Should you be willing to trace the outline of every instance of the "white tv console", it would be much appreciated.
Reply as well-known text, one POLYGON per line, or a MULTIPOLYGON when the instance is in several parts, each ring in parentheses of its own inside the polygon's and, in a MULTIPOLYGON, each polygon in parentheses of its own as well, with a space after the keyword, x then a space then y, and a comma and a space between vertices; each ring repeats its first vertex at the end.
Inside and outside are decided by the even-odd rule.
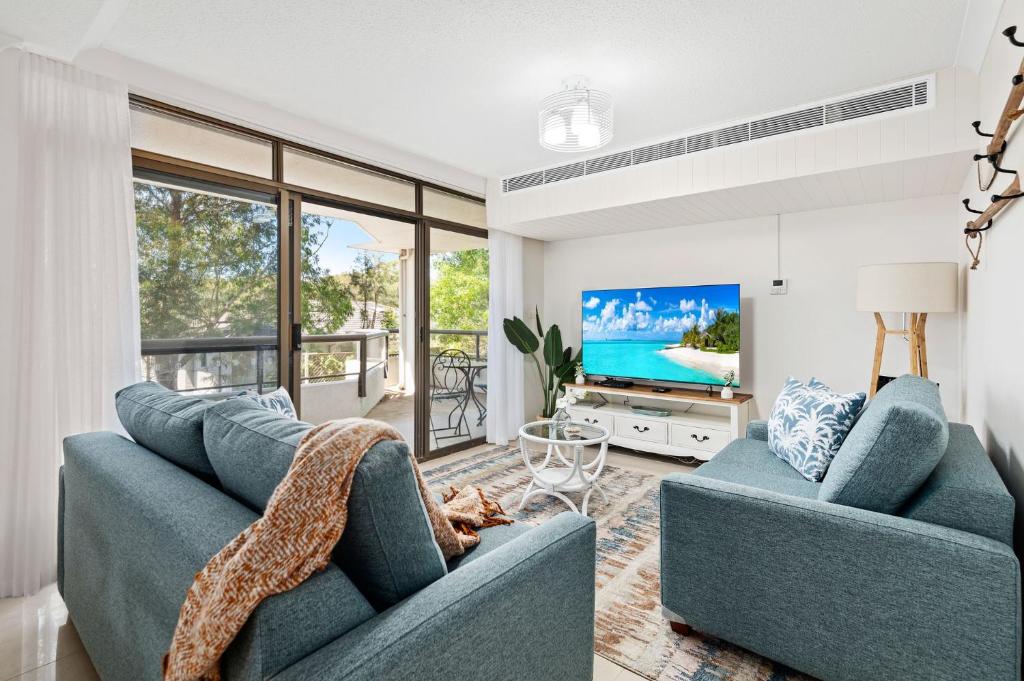
POLYGON ((611 434, 610 444, 645 452, 681 457, 692 457, 706 462, 732 440, 744 436, 748 417, 748 403, 752 396, 738 393, 727 399, 705 391, 677 388, 665 393, 653 392, 653 386, 639 384, 629 388, 612 388, 589 382, 583 384, 565 384, 567 391, 584 391, 601 396, 602 402, 579 402, 567 409, 573 419, 606 427, 611 434), (634 412, 629 405, 652 405, 656 402, 658 407, 673 409, 670 416, 651 416, 634 412), (604 396, 622 397, 623 403, 611 402, 604 396))

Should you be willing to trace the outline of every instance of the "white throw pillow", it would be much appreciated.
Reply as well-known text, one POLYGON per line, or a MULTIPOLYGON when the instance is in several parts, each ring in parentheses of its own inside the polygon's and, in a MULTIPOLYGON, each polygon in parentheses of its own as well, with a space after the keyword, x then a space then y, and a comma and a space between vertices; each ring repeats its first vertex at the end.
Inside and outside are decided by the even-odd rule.
POLYGON ((297 413, 293 403, 287 390, 280 386, 279 388, 269 393, 260 394, 254 390, 246 390, 235 399, 246 399, 251 400, 263 407, 281 414, 292 419, 297 419, 297 413))

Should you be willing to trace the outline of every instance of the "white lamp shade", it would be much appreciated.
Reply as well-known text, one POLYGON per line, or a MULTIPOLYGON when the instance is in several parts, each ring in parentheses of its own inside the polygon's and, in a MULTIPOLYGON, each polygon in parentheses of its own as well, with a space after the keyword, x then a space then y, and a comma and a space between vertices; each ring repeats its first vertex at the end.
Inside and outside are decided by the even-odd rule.
POLYGON ((927 262, 923 263, 895 263, 861 266, 858 271, 857 306, 858 311, 910 313, 932 313, 955 312, 957 308, 958 264, 951 262, 927 262))

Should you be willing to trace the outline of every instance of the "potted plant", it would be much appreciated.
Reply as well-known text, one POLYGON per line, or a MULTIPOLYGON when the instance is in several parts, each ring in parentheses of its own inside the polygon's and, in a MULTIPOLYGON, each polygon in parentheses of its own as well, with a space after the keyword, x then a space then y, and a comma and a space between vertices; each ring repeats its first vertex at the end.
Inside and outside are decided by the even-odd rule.
POLYGON ((581 361, 575 364, 575 382, 577 385, 581 385, 585 384, 585 375, 582 363, 581 361))
POLYGON ((539 311, 535 311, 538 338, 523 320, 517 317, 503 319, 503 329, 508 340, 518 350, 531 358, 536 366, 544 402, 542 417, 549 418, 555 413, 556 401, 564 383, 573 372, 575 366, 581 363, 581 351, 573 358, 571 346, 563 348, 559 326, 553 324, 545 333, 539 315, 539 311), (542 348, 541 358, 538 358, 538 352, 542 348))
POLYGON ((723 373, 722 378, 725 384, 721 392, 721 397, 725 399, 731 399, 734 395, 732 387, 736 377, 736 370, 730 369, 723 373))

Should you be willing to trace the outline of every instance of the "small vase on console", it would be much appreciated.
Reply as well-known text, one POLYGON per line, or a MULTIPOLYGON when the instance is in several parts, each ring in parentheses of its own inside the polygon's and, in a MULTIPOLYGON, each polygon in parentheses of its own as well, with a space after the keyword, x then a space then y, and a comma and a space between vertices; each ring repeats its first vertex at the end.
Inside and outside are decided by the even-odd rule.
POLYGON ((725 371, 722 377, 724 384, 721 393, 721 397, 724 399, 732 399, 734 395, 732 385, 736 378, 736 371, 731 369, 726 371, 725 371))

